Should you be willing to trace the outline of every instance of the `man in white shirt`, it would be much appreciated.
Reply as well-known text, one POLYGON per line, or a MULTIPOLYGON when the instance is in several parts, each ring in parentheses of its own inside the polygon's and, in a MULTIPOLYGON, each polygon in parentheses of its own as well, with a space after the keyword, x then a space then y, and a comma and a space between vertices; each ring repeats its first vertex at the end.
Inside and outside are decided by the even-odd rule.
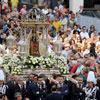
POLYGON ((70 44, 66 44, 64 47, 64 50, 62 50, 61 54, 66 57, 67 60, 68 58, 68 57, 71 52, 70 48, 70 44))
POLYGON ((43 14, 48 14, 48 7, 46 6, 44 6, 44 9, 42 9, 43 14))
POLYGON ((83 11, 83 6, 81 4, 79 12, 80 13, 84 12, 83 11))
POLYGON ((89 35, 86 31, 86 26, 83 26, 82 28, 82 32, 80 33, 81 39, 85 38, 88 39, 89 37, 89 35))
POLYGON ((62 12, 63 8, 63 6, 60 1, 58 1, 59 11, 62 12))
POLYGON ((73 35, 72 31, 70 27, 67 28, 67 34, 69 42, 72 38, 72 34, 73 35))

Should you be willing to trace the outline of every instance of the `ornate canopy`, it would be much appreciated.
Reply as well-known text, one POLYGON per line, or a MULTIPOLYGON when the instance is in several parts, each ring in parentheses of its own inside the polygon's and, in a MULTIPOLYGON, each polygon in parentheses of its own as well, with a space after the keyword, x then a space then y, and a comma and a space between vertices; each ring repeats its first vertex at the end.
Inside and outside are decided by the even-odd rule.
POLYGON ((26 56, 27 56, 31 55, 32 53, 33 57, 34 55, 37 56, 41 55, 43 56, 47 56, 48 46, 48 41, 49 43, 48 38, 48 29, 49 23, 48 23, 44 20, 46 20, 46 15, 42 13, 43 12, 38 9, 34 8, 33 8, 29 10, 26 14, 21 16, 21 24, 20 22, 21 26, 21 35, 22 33, 21 38, 25 37, 23 38, 25 38, 24 40, 26 44, 25 47, 26 45, 25 53, 26 51, 26 56), (39 29, 42 29, 41 35, 42 33, 42 38, 40 38, 39 33, 39 29), (44 42, 44 37, 46 37, 45 41, 44 42), (31 54, 30 55, 30 50, 32 52, 31 54), (24 32, 24 37, 23 35, 24 32), (35 38, 35 43, 34 41, 35 38), (35 30, 37 31, 34 31, 35 30))
POLYGON ((44 14, 43 13, 40 9, 34 8, 30 9, 29 12, 28 10, 26 14, 21 16, 21 20, 24 21, 34 21, 32 20, 39 21, 45 21, 47 18, 48 17, 44 14))

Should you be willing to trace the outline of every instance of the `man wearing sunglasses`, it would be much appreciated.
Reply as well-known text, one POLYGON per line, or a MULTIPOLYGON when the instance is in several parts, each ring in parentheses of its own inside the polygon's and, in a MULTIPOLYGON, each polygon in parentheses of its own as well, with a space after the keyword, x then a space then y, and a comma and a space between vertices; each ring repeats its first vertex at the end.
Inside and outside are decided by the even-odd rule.
POLYGON ((88 39, 89 38, 89 34, 87 32, 86 26, 83 26, 82 29, 82 33, 81 31, 80 35, 82 39, 84 38, 88 39))

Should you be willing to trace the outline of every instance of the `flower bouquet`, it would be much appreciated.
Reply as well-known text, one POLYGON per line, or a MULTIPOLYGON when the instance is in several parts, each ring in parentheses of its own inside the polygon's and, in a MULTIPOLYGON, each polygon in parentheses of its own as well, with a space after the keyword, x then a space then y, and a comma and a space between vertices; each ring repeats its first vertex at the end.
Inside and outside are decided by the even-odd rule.
POLYGON ((59 56, 56 60, 55 55, 55 53, 50 53, 52 54, 49 54, 48 58, 42 56, 40 57, 36 57, 30 56, 26 59, 24 64, 25 68, 31 68, 32 70, 41 69, 45 69, 45 68, 49 70, 49 69, 54 68, 56 68, 57 64, 57 60, 59 60, 59 64, 60 68, 58 69, 60 69, 60 73, 63 74, 67 74, 70 72, 68 71, 66 65, 67 67, 67 61, 65 57, 63 56, 59 56))
POLYGON ((6 54, 3 56, 3 63, 0 65, 3 66, 6 72, 9 73, 22 74, 23 74, 23 72, 21 68, 21 61, 16 55, 6 54))

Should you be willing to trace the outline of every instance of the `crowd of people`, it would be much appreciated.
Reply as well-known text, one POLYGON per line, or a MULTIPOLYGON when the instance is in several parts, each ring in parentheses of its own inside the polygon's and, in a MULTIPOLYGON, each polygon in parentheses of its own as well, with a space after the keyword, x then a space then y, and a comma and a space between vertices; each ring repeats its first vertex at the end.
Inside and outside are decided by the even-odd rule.
POLYGON ((10 81, 9 81, 4 84, 4 82, 1 78, 0 81, 0 99, 3 100, 100 100, 100 82, 100 78, 97 79, 97 83, 95 85, 96 80, 95 79, 95 75, 93 71, 92 69, 88 74, 87 81, 86 83, 83 78, 80 76, 74 75, 71 77, 67 77, 65 78, 64 76, 60 75, 53 74, 52 77, 48 77, 43 74, 39 75, 34 74, 30 74, 28 80, 26 81, 22 80, 24 79, 16 75, 12 74, 10 77, 10 81))
MULTIPOLYGON (((100 48, 100 38, 99 33, 96 29, 94 25, 91 25, 89 31, 86 26, 81 26, 77 24, 77 18, 78 14, 82 13, 83 7, 80 6, 80 11, 75 14, 67 9, 66 6, 62 5, 60 1, 59 0, 57 8, 56 6, 54 10, 48 8, 46 5, 43 9, 39 9, 38 5, 33 6, 37 9, 41 10, 47 17, 46 22, 50 23, 48 30, 48 35, 50 42, 50 44, 48 48, 48 52, 50 53, 54 51, 54 42, 59 38, 62 42, 62 49, 61 54, 66 57, 67 64, 66 67, 69 71, 71 76, 66 78, 61 75, 52 75, 52 77, 47 77, 47 75, 44 79, 43 75, 38 75, 32 74, 29 76, 29 80, 25 83, 24 83, 22 78, 21 78, 16 75, 12 75, 10 81, 4 83, 4 79, 3 81, 1 77, 0 80, 0 100, 2 97, 2 100, 6 99, 11 100, 41 100, 100 100, 100 48)), ((17 44, 20 40, 21 33, 20 33, 21 26, 20 28, 21 15, 25 15, 27 12, 27 6, 23 4, 23 7, 19 12, 17 8, 4 7, 2 8, 2 12, 0 18, 0 63, 2 62, 1 59, 2 58, 4 54, 9 54, 9 49, 7 46, 7 40, 6 40, 10 33, 11 31, 16 38, 16 42, 12 53, 17 55, 18 53, 18 48, 17 44)), ((35 16, 38 18, 39 20, 39 16, 35 16)), ((41 34, 42 36, 42 31, 41 34)))

